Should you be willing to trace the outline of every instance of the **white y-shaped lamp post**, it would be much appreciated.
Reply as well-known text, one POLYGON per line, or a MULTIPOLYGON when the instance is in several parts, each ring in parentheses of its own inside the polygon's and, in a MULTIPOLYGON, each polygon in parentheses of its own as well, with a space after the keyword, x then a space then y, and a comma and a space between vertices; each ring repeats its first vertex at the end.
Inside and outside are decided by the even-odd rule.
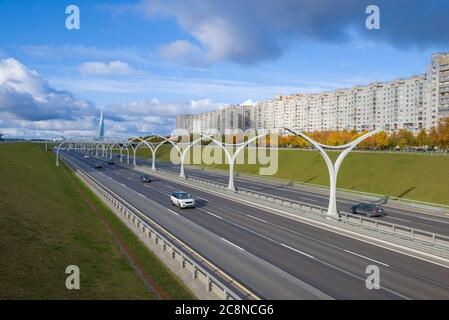
POLYGON ((338 146, 330 146, 319 143, 309 137, 303 133, 294 131, 285 127, 284 129, 294 134, 303 138, 315 147, 320 153, 324 159, 328 168, 330 181, 330 194, 328 212, 329 217, 338 219, 339 217, 336 204, 336 194, 337 178, 339 170, 343 160, 349 153, 353 149, 360 143, 366 139, 382 131, 381 129, 377 129, 373 131, 369 132, 350 143, 344 145, 338 146), (328 155, 325 151, 324 148, 335 150, 343 150, 337 159, 334 165, 328 155))
POLYGON ((59 158, 60 150, 64 144, 69 144, 69 146, 73 143, 77 143, 77 141, 73 140, 66 140, 64 137, 64 140, 60 143, 56 149, 56 166, 59 166, 59 158))
POLYGON ((143 144, 145 144, 150 150, 153 156, 154 151, 152 150, 154 149, 151 143, 148 142, 156 137, 153 137, 155 136, 148 138, 144 140, 140 138, 134 138, 132 139, 137 139, 141 141, 137 144, 136 148, 133 148, 133 150, 134 156, 133 154, 134 162, 134 166, 136 166, 136 156, 138 148, 143 144))
POLYGON ((172 138, 169 139, 162 136, 156 134, 155 136, 157 136, 163 139, 164 141, 160 143, 154 148, 152 156, 152 169, 153 171, 157 171, 155 163, 156 155, 159 148, 167 142, 173 145, 177 150, 180 155, 181 153, 181 151, 177 145, 172 141, 171 140, 172 138))
POLYGON ((181 161, 180 177, 183 179, 187 178, 186 177, 184 169, 184 164, 187 153, 192 146, 199 142, 203 140, 204 136, 202 134, 201 138, 198 139, 194 141, 187 146, 187 148, 182 151, 181 150, 178 146, 177 144, 173 144, 174 146, 178 151, 180 155, 181 161))
POLYGON ((148 141, 155 138, 155 134, 151 137, 146 139, 145 140, 139 137, 134 137, 130 139, 133 140, 137 140, 141 141, 136 145, 135 149, 131 143, 130 144, 130 145, 133 151, 133 166, 135 167, 137 164, 136 160, 137 152, 138 148, 143 144, 145 144, 150 150, 152 154, 153 162, 154 160, 154 149, 153 147, 148 141))
POLYGON ((120 162, 123 162, 123 150, 126 149, 127 155, 127 164, 129 164, 129 157, 130 155, 127 142, 124 142, 120 150, 120 162))
POLYGON ((59 166, 59 155, 61 147, 65 144, 66 144, 66 142, 62 142, 61 145, 60 143, 56 150, 56 166, 59 166))
POLYGON ((229 146, 231 144, 223 144, 222 142, 218 141, 210 136, 202 134, 202 136, 210 140, 216 145, 220 147, 225 153, 227 157, 229 164, 229 173, 228 190, 236 192, 237 190, 234 183, 234 169, 235 161, 240 152, 248 145, 253 142, 269 134, 270 133, 266 133, 252 138, 247 141, 240 144, 232 144, 232 146, 238 146, 238 147, 235 153, 231 156, 230 152, 227 150, 225 146, 229 146))
POLYGON ((140 138, 134 138, 142 141, 136 146, 135 150, 133 147, 134 153, 134 159, 138 148, 143 144, 145 144, 150 150, 152 154, 152 163, 151 167, 152 171, 157 171, 156 166, 156 155, 158 150, 161 146, 167 142, 168 142, 174 146, 181 155, 181 151, 173 141, 170 140, 174 138, 169 139, 162 136, 158 134, 152 134, 152 137, 149 138, 144 140, 140 138), (155 148, 153 144, 154 143, 149 143, 149 141, 157 137, 163 139, 163 142, 159 143, 155 148))
MULTIPOLYGON (((87 137, 91 140, 86 140, 84 136, 78 136, 81 138, 75 139, 75 137, 70 140, 65 140, 59 144, 56 150, 56 166, 59 166, 59 155, 61 150, 65 144, 69 144, 69 149, 73 148, 80 151, 85 153, 88 152, 92 152, 95 147, 97 155, 98 157, 98 150, 100 145, 105 153, 110 149, 110 157, 112 157, 112 152, 115 145, 120 147, 120 143, 117 139, 109 143, 103 141, 99 142, 94 139, 87 137)), ((128 154, 129 156, 129 152, 127 148, 128 154)))

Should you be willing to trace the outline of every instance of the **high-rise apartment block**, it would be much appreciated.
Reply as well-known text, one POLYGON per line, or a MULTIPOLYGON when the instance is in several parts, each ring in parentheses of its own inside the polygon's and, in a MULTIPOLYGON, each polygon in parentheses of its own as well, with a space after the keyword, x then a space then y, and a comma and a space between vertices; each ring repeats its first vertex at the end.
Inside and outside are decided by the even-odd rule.
POLYGON ((391 132, 403 129, 416 133, 422 129, 429 129, 438 125, 439 120, 449 117, 449 53, 437 53, 432 55, 432 61, 426 73, 405 79, 399 79, 388 82, 378 82, 365 86, 359 86, 327 92, 312 94, 295 94, 277 97, 273 99, 259 102, 253 106, 232 105, 214 112, 192 115, 182 115, 177 117, 177 128, 187 129, 191 132, 202 132, 210 130, 219 130, 223 133, 227 130, 267 129, 280 130, 285 127, 301 131, 329 131, 354 130, 361 131, 382 128, 387 132, 391 132))

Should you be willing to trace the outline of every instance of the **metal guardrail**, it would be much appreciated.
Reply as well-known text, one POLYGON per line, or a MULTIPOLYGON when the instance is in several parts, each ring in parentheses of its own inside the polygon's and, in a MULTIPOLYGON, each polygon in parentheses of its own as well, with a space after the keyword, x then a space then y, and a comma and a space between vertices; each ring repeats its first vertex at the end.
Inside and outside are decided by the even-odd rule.
MULTIPOLYGON (((414 228, 353 214, 339 211, 340 219, 335 221, 348 225, 371 231, 374 231, 380 234, 386 234, 400 239, 412 241, 442 250, 449 251, 449 237, 442 235, 414 228)), ((249 196, 288 208, 294 209, 305 213, 312 214, 321 218, 327 218, 327 208, 277 196, 261 192, 243 188, 238 188, 238 193, 249 196)), ((195 177, 191 177, 187 176, 187 179, 218 188, 223 190, 227 190, 227 185, 195 177)), ((163 171, 171 175, 177 175, 169 171, 163 171)))
MULTIPOLYGON (((435 203, 411 199, 405 198, 400 198, 395 196, 372 193, 342 188, 337 188, 337 191, 349 193, 354 194, 348 196, 365 196, 379 198, 388 198, 388 200, 392 200, 400 202, 403 205, 414 206, 414 208, 420 208, 420 206, 425 206, 434 207, 434 209, 430 208, 421 207, 421 209, 429 210, 442 209, 449 210, 449 205, 439 203, 435 203)), ((328 194, 330 188, 325 186, 316 184, 290 180, 278 178, 270 178, 262 176, 258 176, 257 179, 262 179, 269 183, 284 183, 291 186, 308 187, 312 187, 317 188, 321 191, 328 194)), ((207 168, 203 166, 194 170, 201 170, 208 171, 212 173, 218 173, 222 174, 227 177, 229 172, 226 170, 214 168, 213 170, 207 168)), ((251 174, 246 173, 242 172, 235 173, 240 177, 251 178, 251 174)), ((170 170, 164 169, 165 172, 170 170)))
MULTIPOLYGON (((415 208, 432 211, 437 210, 449 210, 449 205, 439 203, 435 203, 411 199, 405 198, 401 198, 394 196, 388 195, 388 196, 379 194, 341 188, 336 189, 342 192, 350 193, 354 194, 348 196, 362 196, 375 197, 380 199, 383 198, 388 198, 388 200, 398 201, 403 205, 412 206, 415 208), (431 208, 426 208, 427 205, 431 208)), ((328 187, 321 185, 311 183, 307 183, 278 178, 272 179, 265 177, 259 176, 258 179, 264 179, 266 182, 271 183, 277 182, 282 183, 282 182, 291 185, 295 185, 305 187, 311 186, 327 193, 329 192, 328 187)), ((203 170, 212 172, 217 173, 224 174, 224 176, 228 176, 228 172, 225 170, 215 168, 212 170, 207 168, 203 166, 195 170, 203 170)), ((250 174, 238 172, 237 175, 249 178, 251 176, 250 174)), ((170 169, 163 168, 162 171, 172 173, 170 169)), ((140 165, 139 163, 136 164, 140 165)))
MULTIPOLYGON (((414 228, 362 216, 339 211, 340 219, 336 221, 349 225, 377 232, 381 234, 388 234, 401 239, 410 240, 426 245, 449 251, 449 237, 442 235, 414 228)), ((316 215, 322 218, 327 218, 327 208, 285 198, 257 191, 241 188, 239 188, 237 192, 243 195, 249 196, 288 208, 316 215)), ((195 177, 187 177, 187 179, 218 188, 223 190, 228 189, 226 185, 195 177)))
MULTIPOLYGON (((164 252, 168 252, 173 260, 178 259, 182 269, 187 269, 187 264, 191 266, 193 280, 199 280, 202 276, 206 281, 206 289, 208 293, 217 288, 222 291, 222 296, 224 300, 242 300, 242 297, 231 288, 218 279, 210 272, 204 268, 193 258, 189 257, 189 253, 200 256, 194 250, 184 244, 181 245, 186 248, 182 249, 180 244, 176 245, 173 241, 171 241, 154 228, 145 220, 149 220, 153 224, 157 225, 155 222, 135 208, 125 200, 106 187, 101 185, 86 174, 75 164, 70 160, 64 159, 72 164, 78 171, 80 178, 93 188, 95 193, 112 206, 121 214, 132 222, 146 234, 149 239, 154 239, 154 242, 161 245, 164 252)), ((227 278, 232 278, 214 266, 213 270, 223 273, 227 278)), ((158 225, 158 229, 159 228, 168 234, 170 233, 158 225)), ((258 298, 254 294, 252 298, 258 298)), ((204 258, 199 259, 204 261, 204 258)), ((63 160, 65 157, 61 157, 63 160)))

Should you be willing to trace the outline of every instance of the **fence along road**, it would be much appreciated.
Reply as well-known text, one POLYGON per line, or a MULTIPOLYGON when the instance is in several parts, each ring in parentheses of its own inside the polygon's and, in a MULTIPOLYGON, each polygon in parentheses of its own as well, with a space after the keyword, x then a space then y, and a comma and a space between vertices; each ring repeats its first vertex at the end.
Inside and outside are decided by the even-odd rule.
MULTIPOLYGON (((327 190, 318 190, 318 188, 312 188, 305 186, 298 187, 288 185, 289 183, 283 183, 275 181, 271 182, 255 177, 247 177, 242 175, 241 177, 236 177, 235 181, 237 188, 250 190, 305 203, 321 207, 327 207, 329 198, 327 190)), ((411 207, 403 208, 396 206, 393 208, 387 204, 383 206, 386 214, 382 219, 388 222, 443 235, 449 236, 449 216, 432 214, 433 215, 423 214, 411 207)), ((228 180, 228 176, 218 171, 214 172, 211 170, 202 170, 191 167, 186 167, 186 176, 195 177, 226 185, 228 180)), ((360 202, 367 202, 364 196, 355 197, 350 197, 339 196, 337 199, 337 206, 340 212, 348 212, 351 206, 360 202)), ((179 174, 179 166, 166 162, 157 162, 157 166, 158 170, 179 174)), ((139 158, 136 163, 139 165, 148 166, 148 161, 139 158)))
POLYGON ((180 265, 182 269, 190 269, 193 280, 204 282, 203 288, 206 292, 206 295, 202 294, 210 299, 215 299, 220 296, 223 300, 259 299, 258 297, 232 279, 191 249, 168 232, 164 230, 141 212, 109 189, 93 179, 69 159, 63 158, 68 165, 94 192, 98 196, 114 211, 127 219, 149 238, 162 247, 163 251, 173 259, 179 261, 180 265))

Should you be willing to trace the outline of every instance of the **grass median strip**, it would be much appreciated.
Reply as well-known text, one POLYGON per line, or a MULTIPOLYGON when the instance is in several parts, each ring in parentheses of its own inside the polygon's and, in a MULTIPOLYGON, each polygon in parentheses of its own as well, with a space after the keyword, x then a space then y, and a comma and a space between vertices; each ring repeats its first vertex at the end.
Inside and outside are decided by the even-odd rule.
MULTIPOLYGON (((344 189, 379 194, 387 196, 449 205, 449 184, 446 179, 449 175, 449 155, 436 155, 409 153, 353 152, 343 162, 338 178, 338 187, 344 189)), ((295 150, 285 150, 279 150, 277 157, 278 161, 278 170, 272 177, 292 181, 323 186, 329 186, 328 171, 324 161, 317 151, 295 150)), ((245 174, 258 175, 260 164, 236 164, 235 171, 245 174)), ((158 151, 157 158, 161 161, 170 161, 171 147, 163 145, 158 151)), ((203 163, 201 167, 228 171, 228 164, 218 164, 207 165, 203 163)), ((143 147, 136 152, 138 156, 147 159, 151 159, 151 152, 143 147)), ((338 152, 332 152, 328 153, 333 161, 337 159, 338 152)), ((248 160, 247 151, 245 151, 245 159, 248 160)), ((186 158, 192 159, 191 155, 186 158)))
POLYGON ((194 299, 193 295, 171 271, 71 172, 67 169, 54 167, 54 154, 44 151, 42 145, 24 144, 0 144, 0 299, 194 299), (66 277, 65 270, 68 265, 77 265, 80 269, 80 290, 68 290, 65 286, 66 277))

